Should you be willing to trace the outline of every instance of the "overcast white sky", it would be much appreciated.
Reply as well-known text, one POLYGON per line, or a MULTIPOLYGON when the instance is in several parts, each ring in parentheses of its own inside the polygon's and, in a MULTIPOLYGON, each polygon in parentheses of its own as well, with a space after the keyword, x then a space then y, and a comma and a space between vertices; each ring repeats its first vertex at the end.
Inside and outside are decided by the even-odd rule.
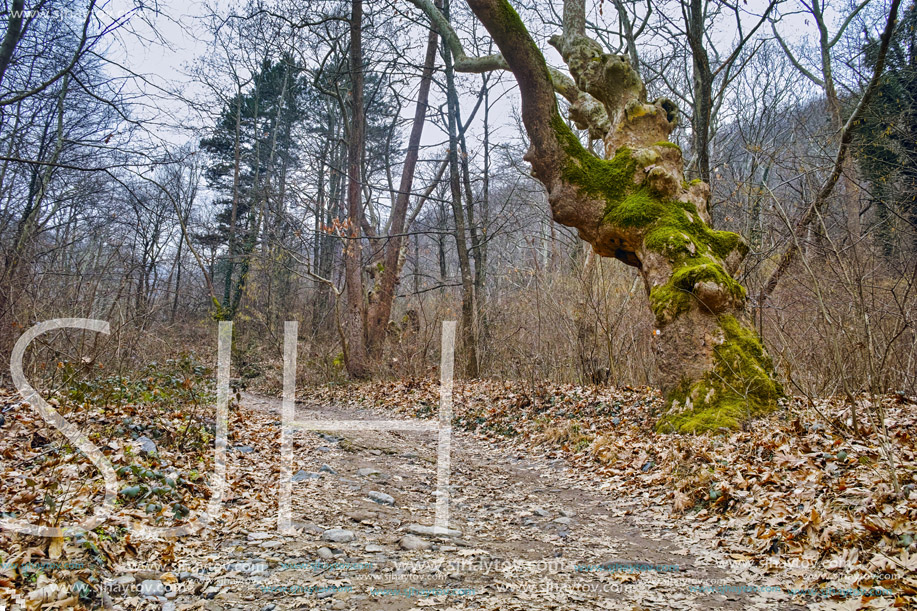
MULTIPOLYGON (((121 34, 120 44, 112 45, 110 52, 133 71, 147 76, 151 82, 166 88, 182 88, 188 94, 195 95, 193 82, 187 75, 188 69, 207 52, 209 35, 204 25, 204 18, 210 11, 206 3, 196 0, 158 0, 159 15, 151 15, 151 20, 163 42, 156 41, 150 27, 135 15, 132 19, 132 29, 137 35, 126 31, 121 34)), ((503 78, 504 91, 494 91, 494 97, 504 94, 492 113, 491 121, 500 131, 493 136, 494 142, 504 138, 516 138, 517 132, 513 118, 514 109, 518 107, 518 96, 504 89, 513 85, 511 78, 503 78)), ((814 32, 814 24, 807 24, 804 16, 797 14, 786 17, 780 26, 781 33, 793 44, 814 32)), ((167 116, 198 122, 181 102, 158 99, 156 105, 167 110, 167 116)), ((112 0, 101 8, 107 15, 116 16, 134 8, 134 0, 112 0)), ((159 137, 175 142, 199 139, 201 133, 173 132, 160 127, 157 131, 159 137)), ((425 132, 424 144, 430 147, 443 141, 444 135, 429 124, 425 132)), ((729 26, 716 34, 726 49, 735 36, 735 32, 729 26)), ((752 13, 760 13, 766 4, 765 0, 750 0, 744 7, 752 13)), ((608 26, 614 26, 614 13, 607 2, 602 20, 608 26)), ((560 65, 560 59, 553 49, 547 48, 546 54, 550 63, 560 65)), ((846 4, 846 0, 830 0, 829 13, 833 12, 832 21, 836 19, 836 12, 830 7, 846 4)), ((480 118, 470 136, 474 150, 480 123, 480 118)), ((407 103, 403 111, 406 117, 413 114, 413 106, 407 103)), ((474 101, 469 100, 463 106, 469 113, 474 101)), ((786 4, 783 13, 791 13, 790 3, 786 4)), ((151 87, 145 86, 147 92, 156 92, 151 87)), ((204 93, 202 89, 196 89, 198 94, 204 93)))

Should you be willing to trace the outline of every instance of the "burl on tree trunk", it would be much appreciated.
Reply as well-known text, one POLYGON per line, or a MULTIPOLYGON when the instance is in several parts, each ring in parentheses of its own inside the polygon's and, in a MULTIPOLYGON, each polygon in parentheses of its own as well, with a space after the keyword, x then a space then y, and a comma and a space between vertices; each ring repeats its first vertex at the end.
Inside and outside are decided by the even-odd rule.
POLYGON ((605 54, 599 44, 585 36, 584 0, 564 3, 564 34, 551 40, 567 64, 574 81, 551 71, 518 15, 506 0, 467 0, 470 7, 493 37, 508 68, 513 72, 521 90, 523 123, 532 142, 525 158, 532 164, 533 174, 545 186, 555 221, 574 228, 601 256, 614 257, 640 270, 659 331, 652 339, 669 408, 658 424, 661 431, 698 432, 738 427, 742 421, 773 409, 783 393, 765 349, 744 315, 746 289, 732 277, 749 249, 739 234, 711 229, 707 204, 710 192, 707 183, 684 181, 682 151, 667 139, 678 117, 675 105, 666 98, 648 102, 644 85, 625 56, 605 54), (570 116, 577 126, 605 142, 605 160, 587 150, 558 113, 555 90, 571 101, 570 116))

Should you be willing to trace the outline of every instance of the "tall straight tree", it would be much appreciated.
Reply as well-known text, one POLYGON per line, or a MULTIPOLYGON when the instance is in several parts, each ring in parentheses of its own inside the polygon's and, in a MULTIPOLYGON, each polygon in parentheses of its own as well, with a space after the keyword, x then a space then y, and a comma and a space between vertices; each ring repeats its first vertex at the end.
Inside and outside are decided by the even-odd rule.
POLYGON ((385 338, 385 333, 391 314, 397 284, 403 262, 402 251, 405 224, 420 148, 420 144, 427 115, 429 94, 434 72, 437 52, 437 35, 435 30, 431 29, 428 35, 425 57, 414 115, 399 187, 391 213, 389 225, 389 234, 384 251, 382 275, 368 312, 368 343, 371 349, 378 354, 385 338))
POLYGON ((350 64, 351 97, 348 142, 348 185, 347 194, 348 228, 349 234, 344 253, 346 294, 346 323, 347 339, 345 350, 345 360, 348 373, 354 378, 364 378, 371 374, 365 338, 366 328, 362 271, 362 260, 361 227, 363 218, 362 193, 362 169, 365 134, 364 82, 362 42, 362 27, 363 5, 362 0, 352 0, 350 24, 350 64))
MULTIPOLYGON (((447 114, 449 141, 448 160, 449 164, 451 203, 455 232, 455 239, 458 258, 462 294, 461 295, 462 347, 464 351, 464 366, 465 374, 470 377, 478 377, 477 351, 474 318, 475 313, 473 276, 466 232, 466 221, 462 203, 461 177, 459 163, 460 150, 458 129, 459 101, 456 88, 452 52, 448 45, 444 44, 443 53, 445 61, 447 96, 447 114)), ((449 15, 449 0, 444 0, 443 14, 448 21, 449 15)))

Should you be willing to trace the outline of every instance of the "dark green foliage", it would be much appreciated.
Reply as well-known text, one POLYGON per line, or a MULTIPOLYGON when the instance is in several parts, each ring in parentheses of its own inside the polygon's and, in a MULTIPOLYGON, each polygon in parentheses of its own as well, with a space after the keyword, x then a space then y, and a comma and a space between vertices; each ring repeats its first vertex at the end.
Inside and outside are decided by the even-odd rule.
POLYGON ((125 480, 130 484, 119 490, 119 500, 122 505, 142 509, 145 513, 155 515, 157 523, 165 521, 165 517, 161 514, 164 506, 168 505, 172 511, 172 519, 181 519, 188 516, 190 511, 182 502, 186 493, 196 489, 191 477, 187 479, 180 474, 174 479, 157 470, 153 470, 137 464, 125 466, 118 469, 119 479, 125 480), (170 485, 160 486, 160 482, 170 481, 170 485))
MULTIPOLYGON (((185 355, 180 358, 151 363, 131 376, 110 376, 87 379, 77 379, 77 366, 67 363, 60 366, 67 387, 66 394, 67 401, 76 406, 99 405, 116 408, 129 405, 143 408, 146 415, 143 419, 126 418, 109 432, 115 435, 131 439, 146 436, 154 440, 157 445, 202 447, 209 442, 209 432, 202 427, 201 420, 204 407, 216 400, 212 370, 189 355, 185 355), (174 430, 174 420, 180 417, 179 431, 174 430)), ((126 467, 122 467, 118 473, 124 476, 126 467)))
MULTIPOLYGON (((891 255, 895 243, 894 230, 898 214, 913 223, 917 222, 917 4, 912 4, 902 15, 893 37, 887 55, 885 71, 879 82, 877 89, 859 124, 855 128, 854 155, 865 177, 869 181, 871 199, 879 222, 878 231, 885 256, 891 255)), ((879 41, 869 40, 865 46, 867 64, 874 65, 879 41)))
POLYGON ((239 306, 250 265, 249 259, 262 236, 264 221, 271 212, 268 207, 276 202, 275 194, 286 173, 298 165, 294 135, 296 127, 305 119, 301 100, 306 90, 306 81, 299 66, 288 56, 275 62, 266 59, 245 91, 236 93, 225 105, 210 135, 201 140, 201 148, 210 155, 211 162, 205 171, 210 187, 220 195, 215 204, 220 208, 215 217, 217 225, 210 233, 197 236, 198 241, 213 246, 225 246, 225 257, 219 262, 217 271, 223 282, 223 299, 215 304, 214 317, 221 320, 233 320, 239 306))
POLYGON ((212 386, 212 370, 189 355, 185 355, 180 358, 151 363, 132 376, 112 376, 81 380, 74 379, 77 366, 65 362, 60 368, 68 385, 67 396, 70 401, 79 404, 112 405, 134 404, 148 406, 158 410, 182 408, 192 404, 211 402, 214 396, 212 386))

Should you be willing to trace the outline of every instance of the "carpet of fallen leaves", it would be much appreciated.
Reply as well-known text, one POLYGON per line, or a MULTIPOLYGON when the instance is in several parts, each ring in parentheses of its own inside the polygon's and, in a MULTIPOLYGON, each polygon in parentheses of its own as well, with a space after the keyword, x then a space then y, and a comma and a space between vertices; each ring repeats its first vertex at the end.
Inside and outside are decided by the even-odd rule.
MULTIPOLYGON (((496 381, 458 382, 454 390, 454 425, 550 457, 563 457, 582 468, 596 471, 610 482, 609 495, 627 498, 639 495, 665 497, 671 515, 678 519, 719 525, 715 545, 726 549, 738 568, 751 565, 782 571, 794 568, 798 588, 853 587, 864 589, 883 587, 895 594, 895 607, 917 607, 917 408, 913 399, 895 394, 881 399, 888 449, 894 460, 900 493, 895 492, 881 438, 861 430, 869 425, 866 399, 859 406, 861 436, 850 435, 849 409, 841 401, 823 400, 811 405, 800 399, 789 400, 776 414, 749 423, 744 430, 704 436, 655 433, 653 426, 663 405, 659 392, 649 388, 617 388, 496 381)), ((431 380, 405 381, 322 387, 308 391, 309 400, 382 407, 419 418, 436 417, 439 400, 439 383, 431 380)), ((856 609, 859 599, 848 601, 856 609)))
MULTIPOLYGON (((454 389, 454 425, 522 452, 564 459, 578 468, 602 476, 608 498, 651 499, 669 519, 714 534, 707 543, 726 552, 738 571, 748 567, 792 575, 794 588, 885 588, 894 593, 885 606, 917 607, 917 475, 915 449, 917 410, 912 399, 896 395, 883 397, 887 446, 874 433, 850 434, 847 408, 840 401, 824 400, 812 405, 793 399, 772 416, 749 423, 744 430, 706 436, 658 434, 652 428, 663 405, 658 392, 648 388, 616 388, 495 381, 458 381, 454 389), (892 486, 886 451, 893 456, 900 494, 892 486)), ((100 447, 119 473, 119 516, 85 536, 49 541, 0 531, 0 587, 29 593, 30 609, 96 606, 82 599, 125 557, 155 557, 166 564, 173 552, 170 542, 132 542, 126 527, 135 521, 156 526, 176 526, 191 520, 210 496, 200 474, 211 471, 212 423, 192 409, 158 409, 132 402, 85 402, 80 409, 67 409, 64 400, 54 403, 100 447), (71 562, 49 579, 40 563, 71 562), (157 443, 156 453, 143 453, 138 438, 146 436, 157 443)), ((101 501, 104 489, 96 468, 28 409, 14 392, 0 390, 0 413, 5 415, 0 438, 0 508, 3 516, 50 523, 75 523, 101 501)), ((306 402, 383 410, 418 418, 437 417, 440 385, 432 379, 312 387, 299 392, 306 402)), ((242 415, 232 413, 232 444, 271 445, 276 431, 262 424, 247 427, 242 415)), ((850 596, 832 609, 885 608, 850 596)), ((860 405, 861 427, 870 430, 866 400, 860 405)))
MULTIPOLYGON (((129 532, 134 527, 174 528, 187 525, 203 510, 210 495, 205 475, 212 470, 214 425, 211 406, 211 371, 202 367, 197 370, 170 362, 169 366, 154 365, 158 373, 133 379, 114 377, 99 381, 74 383, 70 388, 46 393, 49 406, 82 431, 108 460, 119 478, 115 513, 99 527, 70 537, 38 538, 0 529, 0 601, 10 601, 10 592, 27 592, 27 609, 87 607, 97 585, 115 563, 138 552, 129 532)), ((0 388, 0 517, 34 525, 54 527, 77 524, 92 516, 105 497, 105 483, 99 470, 86 455, 40 417, 36 410, 14 390, 0 388)))

